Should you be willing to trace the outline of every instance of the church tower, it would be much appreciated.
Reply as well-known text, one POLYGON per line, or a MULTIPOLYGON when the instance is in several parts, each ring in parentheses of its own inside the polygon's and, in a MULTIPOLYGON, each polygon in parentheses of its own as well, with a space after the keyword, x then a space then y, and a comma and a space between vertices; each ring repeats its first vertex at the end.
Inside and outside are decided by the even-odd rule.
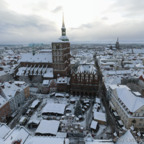
POLYGON ((116 49, 120 49, 119 41, 118 37, 115 45, 116 49))
POLYGON ((69 76, 70 72, 70 43, 68 37, 66 35, 66 30, 64 22, 64 15, 63 18, 62 23, 61 34, 62 32, 61 36, 58 41, 54 42, 52 42, 52 51, 53 65, 54 73, 54 77, 63 76, 69 76))

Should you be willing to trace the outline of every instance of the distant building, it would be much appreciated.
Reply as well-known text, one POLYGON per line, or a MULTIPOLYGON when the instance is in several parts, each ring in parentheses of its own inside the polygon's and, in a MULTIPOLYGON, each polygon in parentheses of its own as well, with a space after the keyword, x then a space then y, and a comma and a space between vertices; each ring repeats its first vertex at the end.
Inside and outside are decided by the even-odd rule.
POLYGON ((119 41, 118 37, 115 45, 116 49, 120 49, 119 41))

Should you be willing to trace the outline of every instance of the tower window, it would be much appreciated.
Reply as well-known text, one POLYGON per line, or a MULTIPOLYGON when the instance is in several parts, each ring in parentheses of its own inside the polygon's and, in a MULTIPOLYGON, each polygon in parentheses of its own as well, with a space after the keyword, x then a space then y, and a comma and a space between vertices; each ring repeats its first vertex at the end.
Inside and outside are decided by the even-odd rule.
POLYGON ((58 45, 56 45, 56 49, 59 49, 61 47, 58 45))

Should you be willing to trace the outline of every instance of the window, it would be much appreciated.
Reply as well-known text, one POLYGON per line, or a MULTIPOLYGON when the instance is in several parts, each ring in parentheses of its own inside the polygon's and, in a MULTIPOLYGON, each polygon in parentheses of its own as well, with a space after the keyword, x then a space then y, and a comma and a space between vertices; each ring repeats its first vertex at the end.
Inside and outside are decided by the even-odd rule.
POLYGON ((56 49, 59 49, 60 48, 58 44, 56 45, 56 49))

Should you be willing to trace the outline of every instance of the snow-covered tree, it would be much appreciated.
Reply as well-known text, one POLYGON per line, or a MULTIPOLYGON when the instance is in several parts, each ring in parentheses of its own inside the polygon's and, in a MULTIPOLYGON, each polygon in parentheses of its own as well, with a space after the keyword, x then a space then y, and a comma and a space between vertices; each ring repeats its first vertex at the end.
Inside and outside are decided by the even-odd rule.
POLYGON ((75 116, 79 117, 77 116, 82 115, 82 108, 79 100, 76 105, 75 112, 74 111, 75 116))

